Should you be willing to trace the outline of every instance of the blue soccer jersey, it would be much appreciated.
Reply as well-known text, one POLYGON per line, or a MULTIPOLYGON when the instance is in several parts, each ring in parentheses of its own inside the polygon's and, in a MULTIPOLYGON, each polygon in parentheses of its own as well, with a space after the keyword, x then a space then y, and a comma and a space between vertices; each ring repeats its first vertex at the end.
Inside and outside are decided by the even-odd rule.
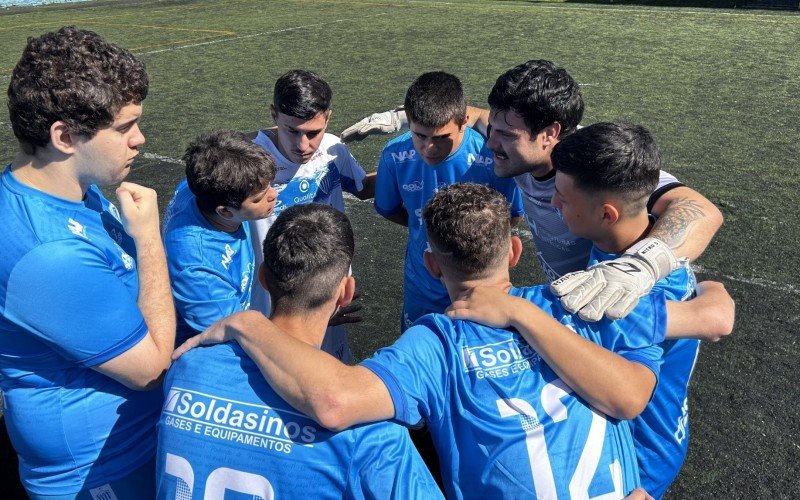
POLYGON ((445 287, 428 273, 423 263, 423 254, 428 247, 421 211, 425 205, 441 187, 461 182, 472 182, 487 185, 504 195, 511 205, 510 216, 517 217, 523 214, 522 199, 513 179, 502 179, 495 176, 493 169, 493 156, 486 146, 484 137, 470 128, 466 128, 462 141, 457 150, 440 163, 432 166, 425 163, 414 148, 410 132, 395 138, 386 145, 381 155, 377 174, 375 200, 375 210, 385 218, 404 209, 408 215, 408 240, 405 253, 404 272, 404 314, 401 322, 404 329, 410 326, 418 317, 430 312, 443 312, 450 303, 445 287))
POLYGON ((18 182, 9 168, 5 169, 0 187, 0 225, 7 236, 0 250, 0 386, 4 395, 4 414, 11 440, 20 458, 20 476, 27 491, 43 495, 72 494, 123 478, 150 460, 155 452, 155 426, 162 400, 159 391, 134 391, 92 369, 132 348, 147 334, 147 326, 136 304, 139 288, 134 241, 124 232, 117 209, 92 185, 80 203, 51 196, 18 182))
MULTIPOLYGON (((688 424, 688 386, 699 351, 700 340, 688 339, 666 340, 660 343, 663 351, 659 382, 648 406, 631 424, 639 463, 642 486, 657 499, 661 498, 669 486, 678 475, 688 450, 689 429, 688 424)), ((695 293, 696 279, 687 263, 656 284, 653 289, 663 293, 666 299, 680 301, 689 299, 695 293)), ((589 265, 615 258, 619 255, 605 253, 594 247, 591 252, 589 265)))
POLYGON ((177 187, 165 214, 163 236, 177 320, 176 345, 207 328, 217 320, 236 312, 248 309, 250 304, 251 286, 254 275, 254 252, 250 240, 250 227, 245 222, 236 232, 228 233, 213 227, 200 211, 195 198, 184 179, 177 187))
POLYGON ((441 498, 441 494, 402 426, 387 422, 360 426, 338 433, 328 431, 292 408, 270 388, 253 362, 235 342, 192 350, 182 356, 169 370, 164 385, 166 399, 158 426, 157 483, 159 499, 233 498, 225 495, 245 495, 249 498, 299 498, 340 499, 344 498, 415 499, 441 498))
MULTIPOLYGON (((393 345, 381 350, 362 364, 384 381, 394 402, 396 420, 410 426, 426 420, 442 465, 442 473, 449 498, 502 498, 620 498, 639 485, 635 453, 628 423, 609 418, 591 408, 584 400, 577 396, 515 331, 493 328, 436 314, 424 316, 393 345)), ((586 323, 565 311, 546 287, 511 289, 511 294, 527 299, 582 336, 634 362, 643 364, 657 374, 660 349, 652 343, 663 336, 666 320, 664 298, 653 294, 641 300, 638 306, 627 318, 613 322, 586 323)))

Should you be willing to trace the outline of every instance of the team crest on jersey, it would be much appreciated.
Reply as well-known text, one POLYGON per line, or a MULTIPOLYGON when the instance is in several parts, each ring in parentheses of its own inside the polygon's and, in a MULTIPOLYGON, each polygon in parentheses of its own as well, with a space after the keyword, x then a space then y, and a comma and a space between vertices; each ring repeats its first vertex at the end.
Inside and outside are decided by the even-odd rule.
POLYGON ((85 226, 84 226, 78 222, 71 218, 68 218, 68 223, 67 228, 75 235, 83 238, 88 239, 85 226))
POLYGON ((523 341, 519 341, 515 339, 509 339, 505 341, 477 346, 466 346, 462 348, 462 358, 464 370, 468 372, 475 372, 478 379, 489 378, 502 378, 518 374, 535 366, 539 363, 540 357, 532 347, 523 341))
POLYGON ((396 163, 402 163, 415 160, 416 152, 413 148, 412 150, 403 151, 396 153, 392 152, 391 154, 393 159, 396 163))
POLYGON ((424 187, 424 182, 421 180, 417 181, 402 185, 402 189, 407 192, 416 192, 421 191, 424 187))

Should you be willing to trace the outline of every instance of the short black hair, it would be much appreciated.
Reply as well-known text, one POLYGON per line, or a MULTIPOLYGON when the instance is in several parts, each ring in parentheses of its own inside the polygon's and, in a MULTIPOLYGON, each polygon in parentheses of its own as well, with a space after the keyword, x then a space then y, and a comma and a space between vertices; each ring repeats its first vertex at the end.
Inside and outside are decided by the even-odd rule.
POLYGON ((410 86, 405 97, 405 112, 410 122, 429 128, 441 128, 453 120, 460 126, 464 125, 466 120, 467 103, 460 80, 456 76, 440 71, 421 74, 410 86))
POLYGON ((271 184, 276 174, 276 165, 272 157, 261 147, 246 139, 242 133, 220 130, 198 136, 187 148, 183 157, 186 167, 186 176, 189 188, 196 198, 198 205, 206 211, 213 212, 219 205, 238 209, 244 200, 271 184))
POLYGON ((292 312, 317 309, 331 299, 342 279, 348 275, 354 252, 354 239, 351 225, 345 214, 327 205, 313 203, 289 207, 280 214, 268 231, 263 245, 264 259, 264 274, 275 309, 292 312))
POLYGON ((440 189, 428 202, 423 210, 425 228, 432 250, 439 260, 439 264, 460 279, 475 279, 484 277, 507 257, 509 239, 511 235, 509 202, 499 192, 487 186, 473 183, 457 183, 440 189))
POLYGON ((304 120, 309 120, 321 112, 325 112, 330 108, 332 97, 332 90, 328 83, 316 73, 300 69, 295 69, 284 74, 275 82, 273 97, 273 104, 275 111, 304 120))
POLYGON ((530 60, 507 71, 497 79, 487 100, 491 108, 503 111, 512 110, 521 115, 532 134, 536 134, 556 121, 561 125, 561 135, 567 135, 576 130, 583 116, 584 105, 579 86, 566 70, 547 60, 530 60))
POLYGON ((562 140, 555 146, 552 155, 552 162, 556 172, 561 172, 573 178, 577 187, 588 192, 603 192, 615 194, 626 203, 626 213, 632 215, 646 208, 646 201, 657 185, 661 166, 661 154, 652 136, 644 127, 623 121, 597 123, 580 129, 562 140))
POLYGON ((127 104, 140 104, 147 96, 149 81, 144 65, 127 50, 106 41, 96 33, 70 26, 35 37, 28 38, 27 45, 13 71, 8 88, 8 108, 13 131, 25 153, 35 154, 37 148, 46 146, 50 140, 50 126, 57 121, 63 121, 71 133, 93 137, 99 130, 112 124, 118 112, 127 104))

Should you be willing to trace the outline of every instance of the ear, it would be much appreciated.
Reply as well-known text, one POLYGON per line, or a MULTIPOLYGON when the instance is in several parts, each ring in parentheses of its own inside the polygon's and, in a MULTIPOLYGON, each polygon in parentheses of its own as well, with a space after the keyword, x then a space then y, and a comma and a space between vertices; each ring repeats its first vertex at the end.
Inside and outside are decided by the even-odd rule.
POLYGON ((510 239, 509 252, 509 260, 508 267, 511 268, 515 267, 520 260, 523 248, 522 242, 518 236, 512 235, 510 239))
POLYGON ((277 123, 278 114, 276 108, 275 110, 274 104, 270 104, 270 113, 274 123, 278 124, 277 123))
POLYGON ((337 298, 336 305, 339 307, 343 307, 348 305, 353 299, 355 291, 355 279, 351 276, 347 276, 342 279, 337 294, 337 298))
POLYGON ((469 122, 470 118, 469 112, 468 111, 465 115, 463 123, 462 122, 459 126, 459 130, 463 129, 469 122))
POLYGON ((425 267, 428 272, 433 278, 438 279, 442 277, 441 267, 432 252, 425 251, 423 254, 423 259, 425 267))
POLYGON ((268 292, 269 292, 269 288, 268 284, 266 280, 264 263, 262 263, 259 267, 257 273, 257 277, 261 286, 268 292))
POLYGON ((226 206, 221 205, 216 207, 215 212, 217 215, 227 220, 231 220, 234 216, 233 212, 230 208, 226 206))
POLYGON ((65 154, 72 154, 75 150, 76 137, 69 130, 66 124, 61 121, 57 121, 50 125, 50 144, 58 151, 65 154))
POLYGON ((545 148, 553 148, 558 141, 560 137, 561 127, 560 123, 556 121, 544 128, 541 134, 543 134, 543 138, 542 143, 545 148))
POLYGON ((618 222, 621 216, 621 212, 613 203, 607 202, 602 205, 602 219, 601 223, 603 227, 608 227, 612 226, 618 222))

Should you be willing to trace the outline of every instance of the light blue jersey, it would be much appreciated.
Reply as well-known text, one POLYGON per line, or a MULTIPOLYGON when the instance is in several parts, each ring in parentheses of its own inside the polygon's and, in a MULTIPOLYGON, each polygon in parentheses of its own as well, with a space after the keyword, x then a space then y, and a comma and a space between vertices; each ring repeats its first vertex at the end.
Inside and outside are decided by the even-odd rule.
POLYGON ((466 128, 459 148, 439 164, 432 166, 425 163, 414 148, 410 132, 395 138, 386 145, 381 155, 376 181, 375 208, 384 218, 405 209, 408 214, 408 240, 405 253, 404 274, 404 311, 401 323, 404 330, 423 314, 436 312, 441 314, 450 303, 445 287, 428 273, 423 263, 423 253, 428 247, 421 211, 425 205, 441 187, 461 182, 470 182, 488 185, 504 195, 511 205, 510 216, 517 217, 523 214, 522 199, 513 179, 502 179, 495 176, 493 169, 493 154, 485 145, 485 138, 471 128, 466 128))
POLYGON ((147 333, 147 327, 136 303, 139 289, 134 242, 124 231, 116 208, 92 185, 80 203, 61 199, 21 184, 7 167, 0 186, 0 227, 7 236, 0 248, 0 389, 4 392, 4 415, 11 439, 20 459, 20 476, 27 491, 43 495, 72 494, 123 478, 150 460, 155 452, 155 427, 161 402, 160 391, 134 391, 92 369, 134 347, 147 333))
MULTIPOLYGON (((585 401, 576 395, 514 330, 496 329, 438 314, 424 316, 392 346, 382 349, 362 364, 383 380, 395 404, 395 420, 410 426, 426 421, 441 461, 444 482, 449 498, 621 498, 639 484, 635 453, 628 422, 611 419, 592 409, 585 401)), ((565 311, 546 287, 512 289, 510 293, 527 299, 582 336, 657 373, 661 349, 652 343, 663 336, 666 325, 665 300, 656 293, 642 299, 633 313, 623 320, 586 323, 565 311)))
POLYGON ((203 331, 217 320, 236 312, 248 309, 250 304, 251 286, 254 275, 254 253, 250 240, 250 227, 245 222, 235 233, 228 233, 213 227, 200 210, 185 178, 177 187, 165 215, 163 227, 163 239, 166 253, 172 292, 175 303, 177 324, 176 345, 180 345, 188 338, 203 331))
POLYGON ((173 364, 166 377, 164 387, 166 398, 158 428, 157 482, 159 499, 218 498, 257 498, 303 498, 326 499, 358 498, 441 499, 439 490, 413 446, 405 428, 388 422, 360 426, 338 433, 328 431, 292 408, 271 389, 253 362, 235 341, 230 343, 189 351, 173 364))
MULTIPOLYGON (((666 340, 660 343, 663 351, 660 379, 651 401, 642 413, 631 424, 640 470, 642 485, 650 495, 659 500, 678 475, 688 450, 689 433, 688 418, 688 386, 699 351, 700 340, 688 339, 666 340)), ((653 289, 663 293, 666 299, 680 301, 689 299, 695 293, 696 279, 687 263, 656 284, 653 289)), ((589 264, 615 259, 618 255, 605 253, 594 247, 591 252, 589 264)))

